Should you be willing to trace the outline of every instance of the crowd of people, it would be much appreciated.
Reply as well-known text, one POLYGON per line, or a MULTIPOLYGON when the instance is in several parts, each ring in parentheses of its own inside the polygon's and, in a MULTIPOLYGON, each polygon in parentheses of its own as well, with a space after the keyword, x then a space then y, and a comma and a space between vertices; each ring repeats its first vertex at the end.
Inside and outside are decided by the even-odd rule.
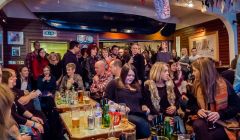
MULTIPOLYGON (((181 53, 179 57, 174 49, 169 53, 167 44, 163 44, 156 53, 146 50, 141 53, 139 44, 134 43, 127 49, 122 49, 115 45, 110 48, 102 48, 100 53, 96 45, 91 45, 87 48, 81 48, 77 41, 70 41, 68 50, 62 58, 59 53, 52 52, 48 55, 45 50, 40 47, 40 43, 37 40, 34 44, 34 51, 27 54, 25 66, 21 66, 16 70, 5 68, 1 68, 0 73, 0 135, 1 139, 32 139, 26 135, 21 135, 25 127, 30 128, 35 137, 42 137, 42 139, 61 139, 63 132, 58 113, 55 109, 54 97, 56 90, 63 91, 72 89, 85 90, 89 90, 91 98, 99 102, 101 99, 106 98, 118 104, 125 103, 128 111, 128 120, 136 125, 136 135, 138 139, 146 139, 150 137, 150 122, 157 116, 161 114, 173 118, 174 122, 179 122, 181 133, 186 133, 190 130, 186 126, 187 124, 196 135, 196 140, 211 140, 215 139, 222 140, 237 138, 236 133, 224 128, 219 121, 229 121, 236 122, 235 118, 240 108, 240 100, 233 88, 233 79, 229 79, 229 75, 235 75, 235 73, 225 72, 221 75, 216 69, 215 61, 210 58, 198 56, 196 47, 191 49, 191 54, 189 57, 187 48, 182 48, 181 53), (216 125, 213 130, 209 131, 208 127, 208 122, 212 122, 216 125)), ((231 66, 236 67, 236 57, 231 66)))

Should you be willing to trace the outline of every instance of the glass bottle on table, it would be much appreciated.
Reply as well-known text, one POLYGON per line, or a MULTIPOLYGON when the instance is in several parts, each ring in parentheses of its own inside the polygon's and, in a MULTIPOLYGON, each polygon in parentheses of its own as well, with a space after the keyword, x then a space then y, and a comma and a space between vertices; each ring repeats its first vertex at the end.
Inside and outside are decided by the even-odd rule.
POLYGON ((98 128, 100 128, 102 124, 102 111, 100 106, 101 105, 97 103, 96 105, 95 112, 95 126, 98 128))
POLYGON ((110 125, 110 120, 109 109, 109 105, 107 104, 105 104, 104 107, 102 121, 102 128, 108 128, 110 125))

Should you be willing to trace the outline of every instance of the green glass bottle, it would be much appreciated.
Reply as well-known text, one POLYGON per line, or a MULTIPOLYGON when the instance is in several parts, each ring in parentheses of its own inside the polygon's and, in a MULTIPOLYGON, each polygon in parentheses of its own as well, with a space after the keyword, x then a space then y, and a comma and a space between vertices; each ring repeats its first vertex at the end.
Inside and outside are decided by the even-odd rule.
POLYGON ((108 128, 110 125, 110 120, 109 109, 109 105, 107 104, 105 104, 103 113, 102 122, 102 127, 104 128, 108 128))
POLYGON ((168 137, 166 138, 171 139, 171 129, 170 122, 169 121, 165 121, 164 123, 165 137, 168 137))

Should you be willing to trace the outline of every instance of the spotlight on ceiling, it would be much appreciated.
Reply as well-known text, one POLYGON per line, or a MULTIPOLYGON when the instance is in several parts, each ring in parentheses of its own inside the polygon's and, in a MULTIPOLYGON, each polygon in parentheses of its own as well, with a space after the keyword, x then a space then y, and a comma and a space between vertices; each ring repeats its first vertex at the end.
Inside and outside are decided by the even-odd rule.
POLYGON ((134 31, 135 30, 128 29, 124 29, 124 32, 127 33, 133 33, 134 31))
POLYGON ((51 21, 51 25, 57 27, 61 26, 63 24, 52 22, 51 21))
POLYGON ((80 26, 81 29, 88 29, 88 26, 80 26))

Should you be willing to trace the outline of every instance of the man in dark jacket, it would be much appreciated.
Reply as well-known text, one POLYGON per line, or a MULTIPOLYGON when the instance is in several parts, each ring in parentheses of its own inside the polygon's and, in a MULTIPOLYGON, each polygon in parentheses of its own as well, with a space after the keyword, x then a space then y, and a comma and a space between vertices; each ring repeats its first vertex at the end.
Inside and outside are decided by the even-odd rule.
POLYGON ((143 55, 139 53, 139 49, 140 49, 138 44, 134 43, 131 47, 131 51, 132 55, 131 60, 130 58, 129 63, 132 63, 136 69, 137 71, 137 75, 139 79, 140 81, 141 79, 141 84, 145 83, 144 82, 144 76, 145 70, 144 59, 143 55))
POLYGON ((81 67, 79 62, 78 61, 77 55, 80 51, 80 46, 79 42, 75 41, 71 41, 69 45, 69 49, 67 51, 64 55, 64 56, 62 60, 63 64, 63 74, 66 75, 66 65, 69 63, 74 63, 76 66, 76 73, 82 75, 81 67))

